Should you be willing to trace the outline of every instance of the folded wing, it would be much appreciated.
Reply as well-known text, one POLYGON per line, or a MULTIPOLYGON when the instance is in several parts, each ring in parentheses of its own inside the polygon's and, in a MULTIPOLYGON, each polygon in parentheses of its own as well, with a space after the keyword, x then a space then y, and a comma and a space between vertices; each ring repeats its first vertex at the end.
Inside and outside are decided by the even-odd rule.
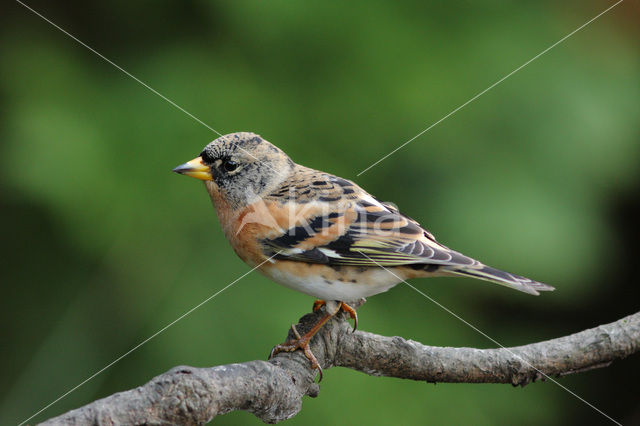
POLYGON ((438 243, 433 236, 415 221, 399 212, 394 206, 380 202, 349 181, 338 178, 340 184, 331 188, 330 194, 322 194, 323 200, 315 206, 307 220, 290 227, 277 237, 263 240, 263 249, 269 256, 280 252, 275 258, 311 263, 319 263, 333 266, 388 267, 409 266, 415 269, 436 270, 445 274, 471 277, 492 282, 531 294, 537 295, 539 291, 551 291, 553 287, 524 277, 493 268, 438 243), (347 197, 338 191, 351 191, 347 197))
POLYGON ((341 203, 326 209, 324 213, 308 218, 305 224, 291 227, 281 235, 275 238, 263 240, 263 246, 268 253, 282 252, 277 257, 293 260, 334 265, 346 265, 367 267, 384 266, 397 266, 417 264, 425 264, 470 267, 481 266, 480 262, 449 249, 435 241, 434 237, 413 220, 403 215, 392 206, 379 202, 368 194, 349 203, 341 203), (316 243, 310 245, 310 240, 316 243))

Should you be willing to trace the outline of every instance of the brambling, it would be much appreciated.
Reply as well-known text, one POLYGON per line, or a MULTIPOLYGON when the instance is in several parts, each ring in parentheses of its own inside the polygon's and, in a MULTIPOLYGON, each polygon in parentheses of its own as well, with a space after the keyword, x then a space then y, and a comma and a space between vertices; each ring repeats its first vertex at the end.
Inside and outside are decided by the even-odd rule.
POLYGON ((493 268, 442 245, 426 230, 391 204, 381 202, 351 181, 294 163, 283 151, 254 133, 240 132, 223 136, 208 144, 198 157, 174 169, 175 172, 203 180, 215 208, 224 233, 237 255, 245 262, 273 280, 287 287, 321 299, 314 304, 314 311, 325 305, 325 314, 313 328, 302 337, 292 325, 296 338, 275 347, 272 353, 302 349, 315 368, 322 372, 308 345, 311 338, 327 321, 341 309, 349 313, 357 325, 356 312, 346 303, 386 291, 406 279, 437 276, 465 276, 493 282, 534 295, 555 288, 527 278, 493 268))

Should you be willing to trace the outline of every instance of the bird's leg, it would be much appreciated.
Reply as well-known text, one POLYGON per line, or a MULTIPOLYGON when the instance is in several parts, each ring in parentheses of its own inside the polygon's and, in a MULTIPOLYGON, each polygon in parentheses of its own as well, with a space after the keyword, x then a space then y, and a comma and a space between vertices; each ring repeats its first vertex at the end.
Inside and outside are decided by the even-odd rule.
POLYGON ((311 363, 313 369, 318 369, 320 376, 319 381, 322 380, 323 374, 322 370, 315 356, 311 350, 309 344, 314 335, 333 317, 339 312, 342 307, 342 302, 332 301, 325 301, 319 300, 314 303, 314 311, 319 310, 323 305, 325 308, 325 313, 313 326, 308 332, 301 336, 294 324, 290 327, 296 339, 288 340, 282 344, 274 346, 270 354, 269 359, 280 352, 292 352, 298 349, 302 349, 306 357, 311 363))
POLYGON ((311 350, 309 344, 314 335, 334 316, 341 310, 347 313, 354 321, 354 326, 353 331, 355 331, 357 324, 357 314, 354 308, 343 302, 316 300, 313 306, 314 313, 325 306, 325 313, 314 325, 308 332, 301 336, 294 325, 290 325, 295 338, 294 340, 288 340, 281 344, 274 346, 269 356, 269 360, 279 352, 292 352, 298 349, 302 349, 306 357, 311 363, 312 368, 318 370, 320 377, 322 381, 323 372, 315 356, 311 350))
POLYGON ((340 309, 349 314, 350 318, 354 320, 354 325, 352 331, 353 332, 355 332, 357 328, 358 323, 358 319, 356 310, 354 308, 347 304, 343 302, 341 302, 340 307, 340 309))
MULTIPOLYGON (((358 323, 358 319, 356 310, 349 305, 343 302, 340 302, 340 309, 349 314, 350 318, 354 320, 354 326, 352 331, 354 332, 357 328, 358 323)), ((323 300, 316 300, 313 305, 313 312, 315 312, 327 303, 323 300)))
POLYGON ((306 357, 311 363, 312 368, 318 370, 320 377, 319 381, 321 381, 323 376, 322 370, 315 356, 310 349, 309 344, 312 338, 322 327, 329 320, 340 310, 336 308, 334 312, 326 312, 321 318, 308 332, 301 336, 294 325, 290 326, 296 338, 295 340, 288 340, 282 344, 274 346, 270 354, 269 359, 270 359, 278 353, 281 352, 292 352, 298 349, 302 349, 306 357))
POLYGON ((323 300, 318 300, 320 299, 316 300, 315 299, 312 309, 314 313, 322 307, 325 306, 326 302, 323 300))

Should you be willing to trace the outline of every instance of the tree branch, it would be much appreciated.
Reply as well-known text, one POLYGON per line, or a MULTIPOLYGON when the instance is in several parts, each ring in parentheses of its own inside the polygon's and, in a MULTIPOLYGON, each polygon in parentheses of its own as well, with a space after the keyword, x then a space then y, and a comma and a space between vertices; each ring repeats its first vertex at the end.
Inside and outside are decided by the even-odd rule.
MULTIPOLYGON (((640 312, 614 322, 560 338, 512 348, 486 349, 435 347, 397 337, 386 337, 360 331, 352 333, 350 325, 341 314, 326 324, 311 342, 312 349, 323 369, 338 366, 354 369, 367 374, 433 382, 478 383, 509 383, 522 386, 548 376, 560 376, 608 366, 612 361, 623 358, 640 350, 640 312)), ((140 387, 112 395, 48 420, 43 424, 203 424, 222 414, 235 410, 249 411, 265 422, 275 423, 295 416, 300 410, 303 396, 317 397, 319 387, 314 381, 315 373, 301 351, 281 353, 269 361, 254 361, 207 368, 176 367, 140 387)), ((303 316, 297 327, 300 332, 306 332, 317 320, 321 311, 303 316)))

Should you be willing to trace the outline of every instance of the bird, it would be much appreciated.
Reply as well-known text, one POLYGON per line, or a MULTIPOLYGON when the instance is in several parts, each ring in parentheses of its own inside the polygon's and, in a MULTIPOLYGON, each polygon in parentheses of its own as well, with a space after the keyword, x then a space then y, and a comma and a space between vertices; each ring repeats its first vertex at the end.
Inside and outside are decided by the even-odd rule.
POLYGON ((282 150, 255 133, 237 132, 221 136, 205 146, 197 157, 173 169, 174 172, 202 180, 210 197, 225 235, 237 255, 246 263, 277 283, 317 298, 313 306, 314 311, 324 307, 326 312, 303 337, 292 324, 294 338, 275 346, 269 357, 279 352, 301 349, 322 379, 322 369, 308 346, 311 339, 327 321, 340 311, 348 313, 354 321, 354 331, 357 326, 357 315, 351 304, 355 301, 384 292, 407 279, 440 276, 464 276, 492 282, 533 295, 554 290, 552 286, 491 267, 445 246, 415 220, 402 213, 392 204, 378 200, 351 180, 297 164, 282 150))

